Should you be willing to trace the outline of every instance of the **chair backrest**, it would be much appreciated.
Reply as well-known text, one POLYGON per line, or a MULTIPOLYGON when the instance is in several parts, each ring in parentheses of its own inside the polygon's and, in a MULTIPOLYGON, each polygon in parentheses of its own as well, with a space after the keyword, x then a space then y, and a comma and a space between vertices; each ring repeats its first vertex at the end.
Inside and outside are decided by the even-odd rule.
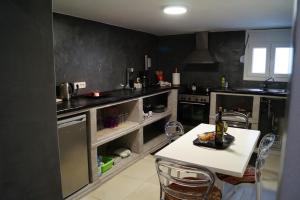
POLYGON ((188 165, 184 163, 178 162, 173 162, 167 161, 160 159, 156 159, 156 167, 159 179, 161 190, 161 199, 165 199, 165 195, 174 197, 177 199, 207 199, 213 188, 215 180, 214 174, 207 169, 198 166, 188 165))
POLYGON ((165 133, 168 139, 169 143, 170 143, 178 138, 182 135, 184 134, 184 130, 183 126, 180 122, 176 121, 170 121, 165 124, 165 133))
POLYGON ((273 134, 266 134, 261 140, 258 149, 258 154, 255 165, 255 177, 257 190, 256 191, 256 199, 259 200, 261 199, 261 172, 263 167, 265 163, 265 161, 268 156, 270 152, 270 149, 273 144, 275 140, 275 135, 273 134))
POLYGON ((270 133, 271 134, 266 134, 261 140, 258 149, 258 154, 256 164, 256 170, 260 170, 263 166, 267 157, 269 156, 270 151, 271 147, 274 143, 275 139, 275 135, 270 133))
POLYGON ((222 120, 226 122, 230 127, 243 128, 248 129, 249 124, 249 120, 247 115, 243 113, 237 112, 224 112, 222 115, 222 120))

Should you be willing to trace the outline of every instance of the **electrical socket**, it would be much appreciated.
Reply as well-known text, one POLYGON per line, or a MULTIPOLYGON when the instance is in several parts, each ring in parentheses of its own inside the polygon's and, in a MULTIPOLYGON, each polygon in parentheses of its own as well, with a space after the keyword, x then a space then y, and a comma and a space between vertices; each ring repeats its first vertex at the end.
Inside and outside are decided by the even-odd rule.
POLYGON ((86 82, 85 81, 83 82, 74 82, 74 88, 77 89, 82 89, 86 88, 86 82))

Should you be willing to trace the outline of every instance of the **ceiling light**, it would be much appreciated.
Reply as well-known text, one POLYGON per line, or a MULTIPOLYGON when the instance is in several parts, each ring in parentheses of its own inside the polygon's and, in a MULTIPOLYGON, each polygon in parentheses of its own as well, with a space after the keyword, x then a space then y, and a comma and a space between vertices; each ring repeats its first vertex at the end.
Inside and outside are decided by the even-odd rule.
POLYGON ((165 14, 172 15, 178 15, 185 14, 187 12, 187 8, 182 6, 169 6, 165 7, 163 11, 165 14))

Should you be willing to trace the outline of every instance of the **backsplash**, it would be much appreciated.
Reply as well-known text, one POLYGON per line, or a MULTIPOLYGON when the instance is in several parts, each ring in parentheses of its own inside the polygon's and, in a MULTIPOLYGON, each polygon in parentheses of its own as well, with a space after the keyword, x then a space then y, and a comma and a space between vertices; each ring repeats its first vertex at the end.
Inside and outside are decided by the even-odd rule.
POLYGON ((80 92, 87 92, 93 90, 97 90, 106 91, 120 88, 120 83, 125 83, 126 77, 125 73, 127 67, 133 67, 137 71, 144 69, 144 55, 147 54, 152 58, 152 65, 156 65, 156 57, 157 37, 153 35, 141 32, 126 29, 109 25, 59 14, 53 14, 54 48, 54 53, 56 76, 56 83, 57 85, 63 82, 86 81, 88 87, 80 92))
MULTIPOLYGON (((175 67, 179 67, 181 74, 181 84, 189 85, 194 82, 205 87, 216 87, 220 86, 220 78, 224 75, 229 83, 229 87, 260 87, 263 82, 255 81, 243 81, 243 63, 240 63, 240 58, 244 53, 245 31, 232 31, 230 32, 209 32, 209 48, 210 50, 217 60, 218 64, 202 65, 183 65, 183 60, 189 53, 195 49, 195 35, 191 34, 170 36, 159 37, 158 58, 159 67, 163 69, 166 73, 166 78, 171 81, 171 73, 174 71, 175 67)), ((275 87, 286 87, 287 83, 276 83, 275 87)))
MULTIPOLYGON (((187 85, 191 84, 195 82, 204 87, 218 87, 220 84, 220 78, 223 74, 229 83, 229 87, 260 87, 263 82, 251 81, 243 81, 243 65, 240 61, 240 58, 244 53, 245 31, 217 32, 209 32, 209 49, 217 60, 218 64, 198 66, 200 65, 183 65, 183 61, 187 55, 195 49, 195 34, 189 34, 166 36, 159 37, 154 35, 149 34, 100 23, 59 14, 53 14, 54 48, 54 54, 57 85, 63 82, 87 81, 87 89, 80 91, 83 93, 93 90, 97 90, 106 91, 120 88, 120 83, 125 83, 126 77, 125 75, 127 67, 134 67, 136 72, 144 69, 144 55, 147 54, 152 58, 152 70, 159 69, 163 70, 168 81, 171 81, 172 72, 178 67, 181 73, 181 83, 187 85)), ((283 88, 287 87, 287 83, 276 83, 274 87, 283 88)))

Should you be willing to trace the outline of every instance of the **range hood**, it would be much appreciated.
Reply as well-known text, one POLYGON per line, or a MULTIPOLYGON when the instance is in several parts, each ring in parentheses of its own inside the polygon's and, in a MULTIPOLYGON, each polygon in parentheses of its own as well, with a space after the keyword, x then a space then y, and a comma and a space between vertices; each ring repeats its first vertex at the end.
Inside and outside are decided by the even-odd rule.
POLYGON ((208 32, 197 32, 196 35, 196 48, 193 52, 188 55, 184 61, 184 64, 212 64, 216 63, 216 62, 215 58, 211 55, 208 49, 208 32))

